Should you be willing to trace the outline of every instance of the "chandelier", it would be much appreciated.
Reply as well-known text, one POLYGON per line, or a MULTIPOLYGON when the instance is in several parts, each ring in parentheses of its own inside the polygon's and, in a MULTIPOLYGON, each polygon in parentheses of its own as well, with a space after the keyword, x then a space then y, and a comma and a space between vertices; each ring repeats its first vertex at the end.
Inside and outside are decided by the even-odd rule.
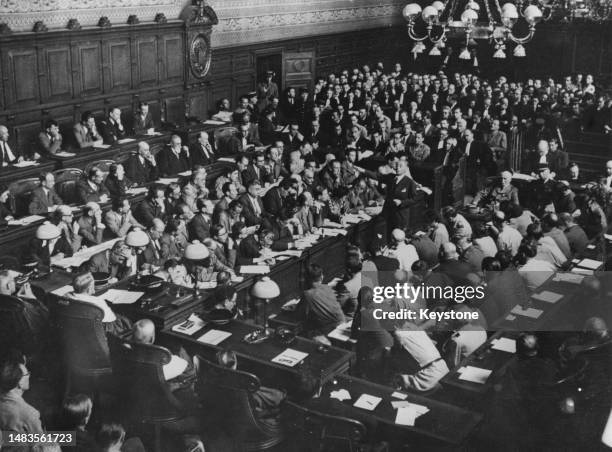
POLYGON ((604 22, 602 21, 612 20, 612 0, 541 0, 541 5, 544 16, 544 20, 555 18, 564 22, 569 22, 582 19, 587 21, 604 22))
POLYGON ((411 3, 405 6, 403 15, 407 22, 408 33, 410 38, 416 42, 412 51, 415 55, 425 50, 424 40, 429 40, 434 44, 428 55, 434 56, 441 55, 440 49, 444 47, 448 37, 462 37, 465 41, 465 46, 459 55, 459 59, 468 59, 472 57, 467 47, 475 45, 474 39, 487 39, 493 43, 495 47, 494 58, 505 58, 505 49, 507 41, 516 44, 513 54, 517 57, 525 57, 525 49, 523 45, 533 38, 537 24, 543 17, 540 1, 522 0, 516 0, 516 3, 506 3, 501 7, 498 0, 480 0, 484 6, 484 13, 480 4, 473 0, 450 0, 446 3, 436 0, 430 5, 423 8, 417 3, 411 3), (419 34, 415 27, 422 22, 426 28, 419 34), (519 21, 526 24, 526 30, 518 31, 521 27, 516 25, 519 21))

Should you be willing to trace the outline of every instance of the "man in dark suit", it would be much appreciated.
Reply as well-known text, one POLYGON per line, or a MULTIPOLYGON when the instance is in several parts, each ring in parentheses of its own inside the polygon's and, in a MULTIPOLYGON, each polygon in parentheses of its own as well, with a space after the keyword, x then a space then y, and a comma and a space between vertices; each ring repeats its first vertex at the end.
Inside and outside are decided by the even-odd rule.
POLYGON ((286 91, 280 103, 281 108, 283 115, 288 122, 296 120, 297 113, 296 108, 297 108, 297 104, 295 88, 291 87, 286 90, 286 91))
POLYGON ((204 131, 199 133, 196 143, 191 145, 189 154, 190 154, 192 166, 199 165, 204 166, 213 163, 216 159, 212 146, 210 143, 208 133, 204 131))
POLYGON ((11 149, 8 143, 9 136, 9 132, 7 127, 3 125, 0 125, 0 166, 4 167, 12 164, 22 162, 23 158, 18 152, 11 149))
POLYGON ((108 201, 110 197, 109 191, 103 183, 104 178, 104 174, 100 168, 94 166, 89 171, 86 179, 82 179, 76 183, 77 199, 79 204, 86 204, 89 202, 103 203, 108 201))
POLYGON ((59 124, 54 120, 47 121, 45 130, 39 133, 39 148, 42 155, 54 155, 61 150, 63 141, 62 136, 59 131, 59 124))
POLYGON ((149 228, 153 223, 153 218, 159 218, 163 219, 167 216, 167 212, 165 210, 165 186, 160 184, 155 184, 150 187, 146 199, 140 203, 134 208, 133 213, 134 218, 141 224, 149 228))
POLYGON ((288 155, 291 151, 299 149, 304 139, 303 135, 300 133, 298 123, 292 123, 289 128, 289 134, 283 134, 283 141, 288 155))
POLYGON ((494 174, 496 167, 492 152, 486 143, 474 140, 474 134, 472 130, 466 129, 464 133, 465 141, 463 145, 463 153, 466 158, 466 194, 473 195, 485 185, 485 180, 489 175, 494 174))
POLYGON ((272 178, 265 166, 265 158, 263 153, 257 153, 254 157, 252 162, 242 173, 242 178, 245 185, 248 186, 251 180, 257 180, 263 187, 267 183, 273 183, 272 178))
POLYGON ((103 124, 103 136, 105 144, 114 144, 119 140, 125 138, 127 134, 127 130, 123 124, 121 120, 121 110, 117 107, 113 107, 110 111, 107 120, 103 124))
POLYGON ((162 245, 160 241, 161 238, 165 229, 165 222, 159 218, 154 218, 147 232, 149 238, 149 242, 142 252, 142 253, 137 254, 137 267, 141 268, 144 263, 156 266, 163 266, 165 260, 162 255, 162 245))
POLYGON ((138 153, 131 155, 126 164, 126 174, 129 180, 138 185, 142 185, 157 179, 159 173, 157 163, 153 155, 151 154, 148 143, 143 141, 138 143, 138 153))
POLYGON ((261 141, 264 145, 272 145, 276 138, 276 134, 275 130, 274 119, 276 115, 276 110, 271 106, 269 106, 264 110, 258 126, 259 130, 259 134, 261 141))
POLYGON ((261 184, 258 179, 253 179, 247 186, 247 193, 244 194, 238 199, 243 206, 243 216, 245 219, 246 226, 261 225, 267 222, 265 209, 261 198, 259 194, 261 190, 261 184))
POLYGON ((385 202, 383 208, 383 212, 387 222, 387 229, 389 233, 394 229, 398 228, 403 230, 410 225, 410 207, 416 203, 417 185, 409 174, 408 164, 406 155, 402 155, 398 160, 396 175, 392 174, 385 176, 387 189, 385 202))
POLYGON ((235 135, 230 137, 227 142, 227 150, 228 154, 233 155, 242 153, 246 152, 254 146, 254 143, 249 142, 248 135, 249 137, 249 123, 241 124, 239 128, 239 133, 235 135))
POLYGON ((309 92, 307 88, 300 88, 300 96, 296 103, 296 120, 300 127, 305 130, 307 123, 308 118, 309 118, 314 106, 314 104, 309 97, 309 92))
POLYGON ((277 218, 282 212, 290 216, 294 213, 289 211, 296 207, 294 202, 293 205, 289 205, 286 201, 290 193, 293 189, 293 182, 291 178, 286 178, 280 183, 278 187, 274 187, 269 190, 263 198, 263 202, 266 212, 277 218))
POLYGON ((187 146, 182 146, 182 142, 180 136, 176 135, 172 135, 170 144, 165 147, 157 154, 156 159, 159 170, 161 176, 166 177, 174 177, 179 173, 187 171, 191 169, 190 156, 187 146))
POLYGON ((139 105, 139 111, 135 114, 134 121, 134 131, 136 135, 144 135, 154 131, 154 124, 152 116, 149 111, 149 105, 145 102, 141 102, 139 105))
POLYGON ((50 212, 54 211, 57 206, 63 204, 62 199, 57 194, 54 189, 55 179, 53 174, 49 172, 42 172, 39 177, 40 183, 41 185, 32 191, 31 198, 28 210, 31 215, 46 215, 50 212))
POLYGON ((198 198, 196 202, 196 205, 198 209, 198 213, 191 219, 187 226, 188 233, 190 241, 197 240, 201 242, 210 237, 210 231, 212 220, 212 216, 214 207, 212 201, 198 198))

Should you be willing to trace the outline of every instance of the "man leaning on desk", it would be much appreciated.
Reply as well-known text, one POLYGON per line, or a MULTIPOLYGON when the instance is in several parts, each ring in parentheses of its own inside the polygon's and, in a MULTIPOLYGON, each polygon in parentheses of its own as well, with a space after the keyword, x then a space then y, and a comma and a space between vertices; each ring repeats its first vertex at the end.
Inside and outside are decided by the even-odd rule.
POLYGON ((40 186, 32 191, 30 203, 28 209, 30 215, 46 215, 51 212, 55 211, 58 206, 63 204, 63 202, 54 189, 55 178, 52 172, 44 172, 39 175, 40 186))

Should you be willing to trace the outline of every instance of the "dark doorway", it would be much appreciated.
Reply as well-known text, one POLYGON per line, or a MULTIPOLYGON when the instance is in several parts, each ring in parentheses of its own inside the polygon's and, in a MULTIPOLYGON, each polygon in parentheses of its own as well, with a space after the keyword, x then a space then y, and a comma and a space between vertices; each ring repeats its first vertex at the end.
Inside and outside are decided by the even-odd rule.
POLYGON ((282 53, 273 53, 275 54, 260 55, 256 57, 257 84, 265 80, 266 71, 274 71, 275 75, 273 81, 278 85, 279 93, 283 90, 282 81, 282 53))

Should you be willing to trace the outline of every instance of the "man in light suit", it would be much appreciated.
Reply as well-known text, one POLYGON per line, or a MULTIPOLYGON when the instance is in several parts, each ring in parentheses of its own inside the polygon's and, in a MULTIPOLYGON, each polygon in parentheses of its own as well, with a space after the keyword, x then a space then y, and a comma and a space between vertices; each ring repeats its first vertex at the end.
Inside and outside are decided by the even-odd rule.
POLYGON ((97 129, 94 116, 89 111, 85 111, 81 116, 81 122, 74 125, 73 132, 78 145, 80 149, 91 147, 99 146, 103 144, 103 139, 97 129))
POLYGON ((0 125, 0 166, 3 167, 22 162, 24 159, 18 152, 11 149, 8 143, 9 136, 9 132, 7 127, 3 125, 0 125))
POLYGON ((134 131, 136 135, 144 135, 154 131, 154 124, 152 116, 149 111, 149 105, 145 102, 141 102, 139 105, 139 111, 135 114, 134 119, 134 131))
POLYGON ((39 177, 40 183, 41 185, 32 191, 31 198, 28 210, 31 215, 46 215, 47 213, 55 211, 58 205, 62 205, 63 203, 62 199, 58 196, 54 189, 55 179, 53 174, 49 172, 42 172, 39 177))
POLYGON ((132 215, 129 198, 114 198, 112 202, 112 208, 105 213, 104 222, 107 227, 106 230, 106 238, 125 237, 132 227, 137 227, 143 230, 146 229, 132 215))
POLYGON ((387 229, 389 233, 396 228, 404 230, 410 223, 410 207, 416 203, 417 185, 410 176, 407 159, 406 155, 402 155, 399 159, 397 166, 396 174, 388 174, 385 181, 387 186, 386 198, 383 208, 383 212, 387 222, 387 229))

